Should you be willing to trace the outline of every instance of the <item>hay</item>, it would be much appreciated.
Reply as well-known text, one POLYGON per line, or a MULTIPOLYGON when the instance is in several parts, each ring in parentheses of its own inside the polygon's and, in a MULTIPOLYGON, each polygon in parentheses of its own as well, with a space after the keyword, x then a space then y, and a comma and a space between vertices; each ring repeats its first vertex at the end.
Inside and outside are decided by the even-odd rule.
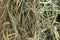
POLYGON ((0 0, 0 40, 60 40, 60 1, 58 0, 0 0))

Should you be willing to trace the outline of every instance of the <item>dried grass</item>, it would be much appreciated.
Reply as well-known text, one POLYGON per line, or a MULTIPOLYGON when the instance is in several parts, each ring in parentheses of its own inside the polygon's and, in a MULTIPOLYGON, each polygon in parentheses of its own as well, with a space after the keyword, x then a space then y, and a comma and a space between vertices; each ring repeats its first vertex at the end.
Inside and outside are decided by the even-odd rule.
POLYGON ((60 40, 60 2, 59 4, 60 0, 0 0, 0 40, 60 40))

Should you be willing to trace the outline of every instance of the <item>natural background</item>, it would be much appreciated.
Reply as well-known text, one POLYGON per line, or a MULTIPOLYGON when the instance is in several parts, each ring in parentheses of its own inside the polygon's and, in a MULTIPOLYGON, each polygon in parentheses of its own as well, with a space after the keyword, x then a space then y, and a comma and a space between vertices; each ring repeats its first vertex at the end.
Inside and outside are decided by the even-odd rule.
POLYGON ((0 40, 60 40, 60 0, 0 0, 0 40))

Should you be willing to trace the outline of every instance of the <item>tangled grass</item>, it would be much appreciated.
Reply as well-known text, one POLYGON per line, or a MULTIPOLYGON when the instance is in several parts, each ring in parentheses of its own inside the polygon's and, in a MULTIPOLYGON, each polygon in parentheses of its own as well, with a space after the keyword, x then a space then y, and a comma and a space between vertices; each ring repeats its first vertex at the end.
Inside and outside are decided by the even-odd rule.
POLYGON ((0 0, 0 40, 60 40, 60 0, 0 0))

